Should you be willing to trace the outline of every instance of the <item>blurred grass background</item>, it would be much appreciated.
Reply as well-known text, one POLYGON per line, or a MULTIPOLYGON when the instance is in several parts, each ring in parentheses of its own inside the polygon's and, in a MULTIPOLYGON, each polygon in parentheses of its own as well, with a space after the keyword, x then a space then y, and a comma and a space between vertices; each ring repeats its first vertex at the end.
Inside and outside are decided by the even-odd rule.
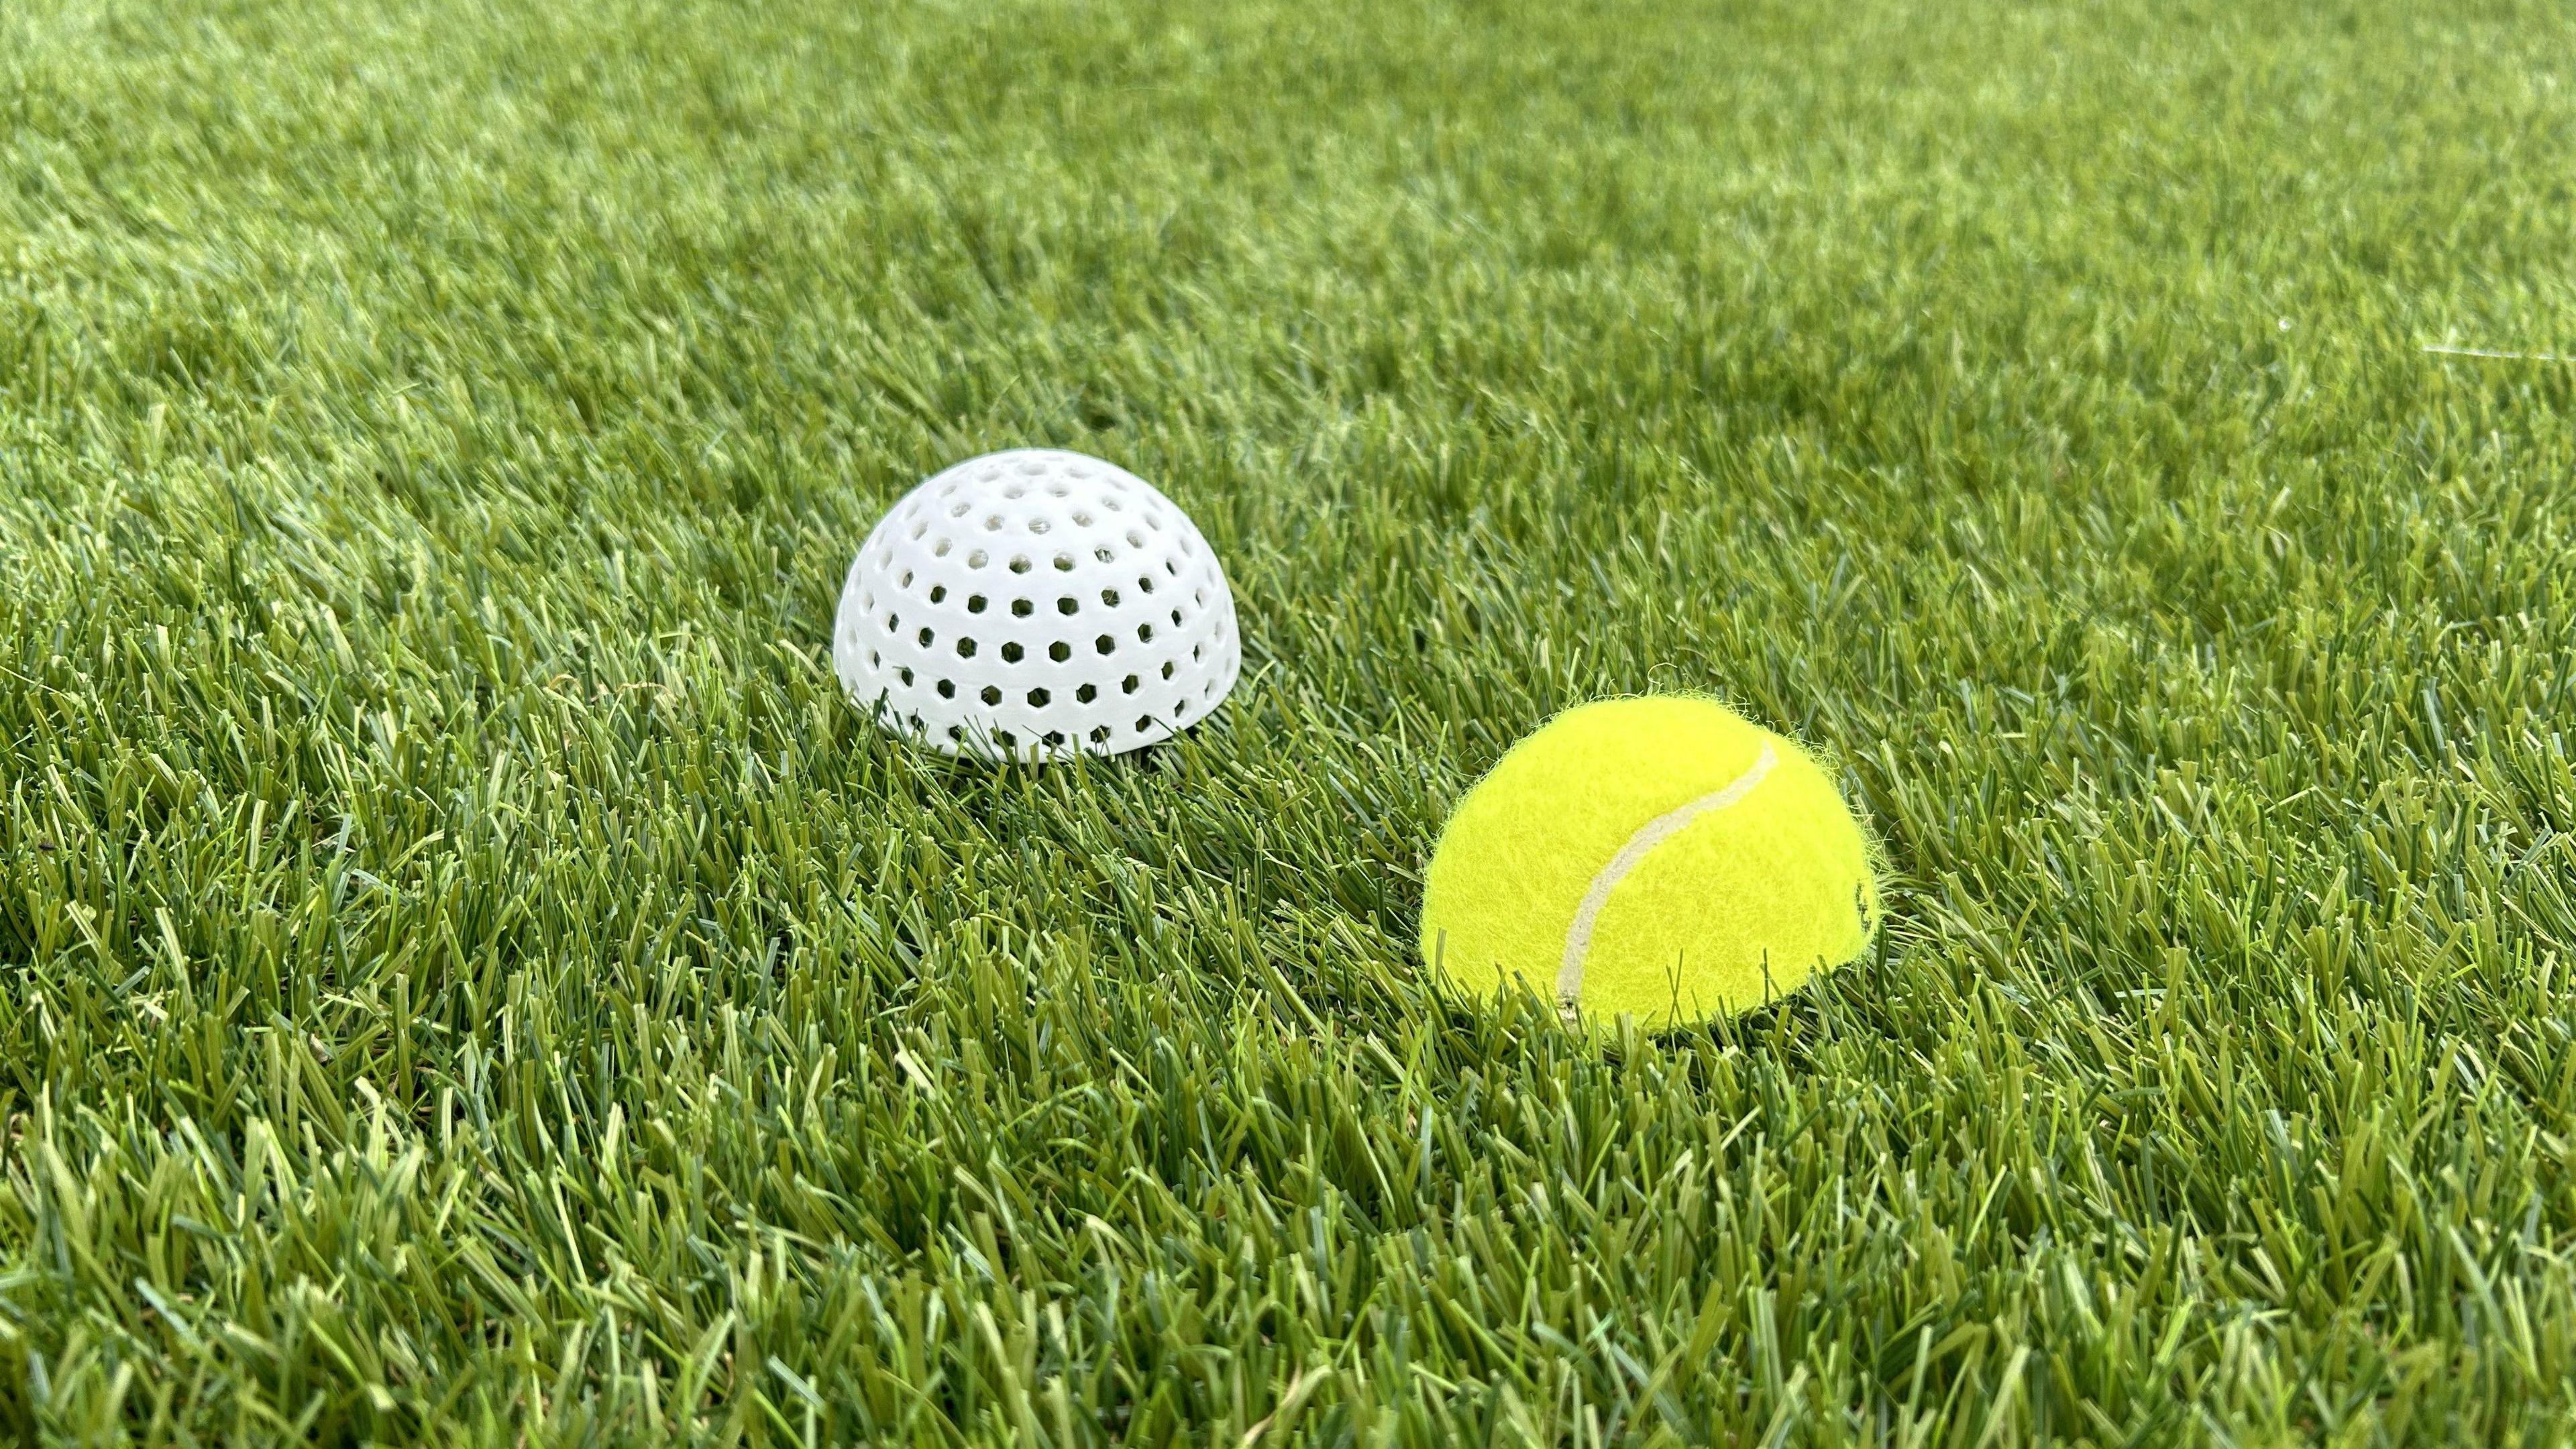
POLYGON ((2570 365, 2425 348, 2576 355, 2576 15, 2552 3, 1710 3, 476 3, 472 0, 23 0, 0 15, 0 1427, 45 1442, 2102 1445, 2559 1443, 2576 1434, 2576 1061, 2570 365), (1426 987, 1410 951, 1422 859, 1449 803, 1515 736, 1584 697, 1711 689, 1829 753, 1889 848, 1892 924, 1874 958, 1743 1022, 1593 1051, 1520 1010, 1475 1011, 1426 987), (1228 562, 1250 651, 1235 703, 1180 745, 1075 769, 993 771, 895 748, 839 701, 826 646, 841 569, 878 510, 946 461, 1023 443, 1078 447, 1137 469, 1189 508, 1228 562))

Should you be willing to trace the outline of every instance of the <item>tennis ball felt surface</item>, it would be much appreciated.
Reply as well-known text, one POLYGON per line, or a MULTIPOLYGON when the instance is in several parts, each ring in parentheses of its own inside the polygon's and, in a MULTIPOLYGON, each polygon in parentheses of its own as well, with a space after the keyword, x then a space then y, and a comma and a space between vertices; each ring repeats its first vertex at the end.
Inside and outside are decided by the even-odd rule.
POLYGON ((1878 897, 1866 837, 1824 771, 1797 746, 1706 698, 1666 696, 1605 700, 1566 711, 1513 747, 1459 804, 1436 847, 1427 876, 1420 945, 1427 961, 1469 990, 1487 993, 1523 982, 1603 1025, 1628 1012, 1650 1029, 1739 1012, 1796 989, 1815 972, 1859 956, 1877 925, 1878 897))

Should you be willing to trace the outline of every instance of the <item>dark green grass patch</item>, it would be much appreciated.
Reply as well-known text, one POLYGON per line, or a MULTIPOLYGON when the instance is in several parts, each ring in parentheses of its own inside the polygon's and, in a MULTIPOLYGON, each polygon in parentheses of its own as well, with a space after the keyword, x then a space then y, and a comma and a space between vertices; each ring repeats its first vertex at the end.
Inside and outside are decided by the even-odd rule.
POLYGON ((61 1441, 1959 1445, 2560 1442, 2576 1434, 2576 745, 2576 301, 2576 20, 2553 4, 827 4, 33 0, 0 14, 0 1428, 61 1441), (1888 847, 1892 923, 1873 958, 1744 1021, 1605 1049, 1430 990, 1410 954, 1422 858, 1451 800, 1522 731, 1587 696, 1711 689, 1831 755, 1888 847), (1187 506, 1228 562, 1250 652, 1235 702, 1180 744, 1060 770, 986 769, 892 746, 839 700, 826 645, 840 571, 877 511, 942 462, 1042 442, 1113 457, 1187 506))

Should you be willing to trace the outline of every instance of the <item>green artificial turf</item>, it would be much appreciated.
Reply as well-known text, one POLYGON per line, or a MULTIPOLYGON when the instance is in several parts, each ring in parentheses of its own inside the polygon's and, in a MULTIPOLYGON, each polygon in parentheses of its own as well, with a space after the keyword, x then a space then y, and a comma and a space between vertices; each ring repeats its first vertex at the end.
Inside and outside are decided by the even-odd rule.
POLYGON ((2559 3, 1187 2, 20 0, 0 23, 0 1433, 74 1441, 1949 1445, 2563 1442, 2576 1433, 2576 364, 2576 15, 2559 3), (1593 1047, 1526 1002, 1482 1010, 1427 985, 1411 950, 1425 854, 1451 802, 1514 738, 1571 701, 1647 689, 1711 689, 1827 754, 1886 846, 1890 924, 1869 959, 1740 1023, 1593 1047), (827 655, 838 581, 876 512, 946 461, 1041 442, 1114 458, 1179 499, 1225 558, 1249 650, 1233 703, 1178 745, 1062 769, 982 768, 895 746, 840 700, 827 655))

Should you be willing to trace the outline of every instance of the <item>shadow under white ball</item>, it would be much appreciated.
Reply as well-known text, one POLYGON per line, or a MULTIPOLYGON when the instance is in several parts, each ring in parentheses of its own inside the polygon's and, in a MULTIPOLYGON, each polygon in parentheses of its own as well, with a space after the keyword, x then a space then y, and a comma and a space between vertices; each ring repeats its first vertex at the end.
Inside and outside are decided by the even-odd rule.
POLYGON ((890 730, 945 751, 1040 759, 1077 753, 1118 754, 1168 738, 1216 709, 1240 675, 1241 649, 1228 582, 1206 540, 1177 506, 1143 480, 1107 462, 1069 451, 1030 449, 989 454, 949 467, 906 495, 872 531, 849 569, 836 622, 832 657, 851 700, 890 730))

